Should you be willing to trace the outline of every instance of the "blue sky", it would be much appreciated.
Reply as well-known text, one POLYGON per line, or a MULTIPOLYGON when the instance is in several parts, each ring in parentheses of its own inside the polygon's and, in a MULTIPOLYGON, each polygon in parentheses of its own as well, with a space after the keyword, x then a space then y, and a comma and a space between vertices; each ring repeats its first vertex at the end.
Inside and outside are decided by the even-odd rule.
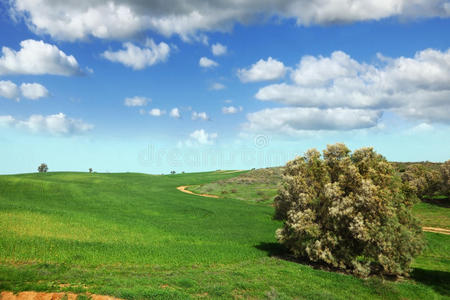
POLYGON ((41 162, 47 162, 51 171, 85 171, 89 168, 102 172, 118 172, 129 171, 155 173, 225 169, 241 169, 280 165, 311 148, 323 149, 328 143, 343 142, 353 149, 370 145, 392 161, 443 161, 450 158, 450 2, 441 0, 408 2, 399 0, 380 1, 364 0, 350 3, 346 1, 291 1, 210 1, 175 1, 169 6, 163 1, 91 1, 81 4, 76 1, 16 0, 0 2, 0 141, 1 173, 34 172, 41 162))

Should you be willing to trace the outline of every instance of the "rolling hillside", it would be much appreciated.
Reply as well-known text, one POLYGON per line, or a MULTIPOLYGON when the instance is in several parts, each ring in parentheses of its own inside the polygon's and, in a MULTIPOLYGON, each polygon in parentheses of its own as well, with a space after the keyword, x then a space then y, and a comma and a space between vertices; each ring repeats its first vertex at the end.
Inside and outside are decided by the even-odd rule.
POLYGON ((396 282, 374 278, 363 280, 351 276, 316 269, 311 266, 279 258, 287 255, 275 240, 274 233, 281 223, 272 220, 273 208, 265 203, 242 201, 231 197, 215 199, 182 193, 175 188, 181 185, 199 185, 235 177, 241 173, 211 172, 160 176, 130 173, 120 174, 57 173, 0 176, 0 290, 72 291, 78 293, 92 292, 130 299, 153 298, 234 298, 283 299, 300 298, 323 299, 359 299, 363 298, 418 299, 450 297, 450 236, 426 233, 429 246, 416 263, 412 278, 396 282))

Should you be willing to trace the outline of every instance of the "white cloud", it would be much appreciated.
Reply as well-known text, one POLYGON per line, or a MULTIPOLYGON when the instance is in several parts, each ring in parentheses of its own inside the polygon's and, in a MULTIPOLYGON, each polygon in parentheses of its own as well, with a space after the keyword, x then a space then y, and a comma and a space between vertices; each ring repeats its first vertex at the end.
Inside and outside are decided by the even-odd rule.
POLYGON ((190 138, 192 139, 199 144, 204 145, 208 145, 213 144, 218 135, 217 133, 208 133, 203 129, 199 129, 201 130, 196 130, 190 134, 190 138))
POLYGON ((201 57, 199 61, 199 66, 205 68, 210 68, 218 66, 218 63, 212 60, 205 57, 201 57))
POLYGON ((295 19, 298 25, 347 23, 352 22, 371 20, 378 20, 391 17, 413 18, 420 17, 448 17, 450 13, 450 6, 447 0, 417 0, 413 1, 399 0, 362 0, 358 1, 334 0, 291 0, 283 1, 261 0, 247 0, 236 3, 232 1, 206 1, 202 0, 182 1, 167 1, 95 0, 86 1, 72 0, 61 1, 47 0, 12 0, 12 13, 25 19, 26 23, 34 32, 50 34, 54 38, 66 40, 84 39, 89 36, 112 39, 124 39, 132 37, 147 30, 151 30, 166 36, 177 34, 184 40, 195 39, 204 42, 205 38, 204 32, 231 30, 234 24, 238 22, 244 24, 265 20, 269 20, 273 17, 284 19, 295 19))
POLYGON ((21 96, 28 99, 33 100, 37 100, 37 99, 49 96, 48 90, 42 85, 38 83, 22 83, 19 88, 16 84, 8 80, 9 81, 0 81, 0 97, 2 97, 17 101, 20 101, 21 96))
POLYGON ((219 43, 218 43, 211 45, 211 50, 214 56, 219 56, 223 55, 227 53, 227 47, 219 43))
POLYGON ((149 113, 152 116, 158 117, 163 115, 167 112, 164 110, 162 110, 158 108, 154 108, 150 110, 149 113))
POLYGON ((151 99, 144 97, 136 96, 134 97, 129 97, 124 100, 124 105, 130 107, 139 107, 146 106, 150 101, 151 103, 151 99))
POLYGON ((225 106, 223 107, 222 108, 222 113, 225 114, 234 114, 238 112, 242 112, 243 110, 242 106, 237 107, 233 106, 225 106))
POLYGON ((13 100, 19 101, 19 90, 16 84, 8 80, 9 81, 0 81, 0 97, 1 97, 13 100))
POLYGON ((376 126, 378 121, 381 117, 382 113, 374 110, 368 110, 341 108, 334 108, 326 109, 293 107, 279 108, 267 109, 253 113, 247 115, 248 122, 243 126, 247 131, 262 132, 272 132, 282 134, 289 134, 293 135, 301 133, 304 131, 325 130, 347 130, 367 128, 376 126))
POLYGON ((48 91, 43 85, 36 83, 22 83, 20 87, 21 92, 23 96, 24 97, 32 100, 36 100, 40 98, 46 97, 50 96, 48 91))
POLYGON ((372 64, 359 63, 343 52, 336 51, 329 57, 316 57, 306 56, 302 58, 299 64, 292 74, 293 83, 273 84, 262 88, 256 93, 256 98, 263 101, 273 101, 282 103, 288 106, 334 108, 340 107, 347 108, 358 108, 384 110, 389 110, 408 118, 431 122, 450 122, 450 57, 450 49, 443 52, 431 49, 427 49, 416 53, 414 57, 385 58, 379 55, 379 62, 372 64))
POLYGON ((169 116, 177 119, 181 118, 181 116, 180 112, 178 108, 173 108, 170 112, 169 116))
POLYGON ((247 69, 238 69, 237 74, 241 82, 253 82, 273 80, 277 80, 285 76, 287 69, 283 63, 271 57, 266 60, 261 59, 257 62, 247 69))
POLYGON ((212 90, 221 90, 226 88, 227 87, 223 84, 219 83, 215 82, 217 83, 213 83, 210 88, 212 90))
POLYGON ((92 130, 94 126, 81 120, 69 118, 64 113, 59 113, 57 114, 45 116, 41 115, 31 115, 27 120, 19 120, 11 116, 0 116, 0 123, 4 126, 27 130, 33 133, 41 133, 55 135, 67 135, 80 134, 92 130))
POLYGON ((156 45, 152 39, 148 39, 144 48, 141 48, 129 42, 123 44, 124 49, 116 51, 106 51, 101 55, 105 58, 113 62, 118 62, 123 64, 136 70, 140 70, 153 65, 157 63, 166 61, 169 56, 170 52, 170 47, 166 43, 162 42, 156 45))
POLYGON ((205 113, 207 112, 199 112, 193 111, 191 116, 192 120, 202 120, 206 121, 210 119, 209 118, 207 114, 205 113))
POLYGON ((83 73, 79 67, 77 60, 71 55, 67 55, 56 46, 39 41, 28 39, 30 40, 25 40, 20 43, 21 49, 16 51, 7 47, 2 48, 2 55, 0 58, 0 75, 17 74, 41 75, 46 74, 71 76, 72 75, 82 75, 83 73))

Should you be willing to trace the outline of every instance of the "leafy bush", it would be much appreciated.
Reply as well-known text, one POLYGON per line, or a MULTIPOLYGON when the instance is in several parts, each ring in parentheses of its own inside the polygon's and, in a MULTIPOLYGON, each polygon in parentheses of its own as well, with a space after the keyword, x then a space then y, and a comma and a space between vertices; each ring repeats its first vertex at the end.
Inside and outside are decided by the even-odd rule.
POLYGON ((425 166, 418 164, 413 164, 408 166, 407 166, 401 177, 405 185, 405 192, 410 196, 416 195, 421 199, 427 196, 432 196, 435 194, 440 192, 442 185, 442 178, 440 172, 432 169, 426 168, 425 166))
POLYGON ((423 241, 421 229, 417 222, 412 216, 410 210, 412 204, 405 196, 402 189, 403 185, 393 168, 384 157, 374 152, 372 148, 362 148, 350 154, 350 150, 343 144, 329 145, 322 155, 315 149, 308 150, 303 157, 299 157, 287 163, 283 178, 283 183, 275 200, 276 218, 284 221, 284 227, 277 230, 277 238, 283 244, 297 257, 307 258, 311 261, 325 263, 334 267, 346 270, 362 277, 370 274, 407 275, 412 258, 423 250, 423 241))
POLYGON ((42 162, 38 168, 38 172, 40 173, 44 173, 48 172, 48 168, 47 164, 43 163, 42 162))
POLYGON ((449 197, 450 197, 450 160, 447 160, 446 162, 441 165, 441 169, 442 185, 442 190, 445 195, 449 197))

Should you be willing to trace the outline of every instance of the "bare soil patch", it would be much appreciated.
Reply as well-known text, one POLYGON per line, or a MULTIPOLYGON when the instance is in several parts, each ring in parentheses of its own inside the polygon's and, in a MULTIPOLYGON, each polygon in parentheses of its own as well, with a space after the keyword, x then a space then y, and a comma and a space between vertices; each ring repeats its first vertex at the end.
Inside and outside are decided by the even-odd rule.
MULTIPOLYGON (((55 293, 49 292, 44 292, 26 291, 15 294, 12 292, 7 291, 3 291, 0 295, 0 300, 59 300, 63 299, 72 300, 76 300, 78 296, 77 294, 60 292, 55 293)), ((120 300, 122 299, 110 296, 91 294, 87 293, 89 294, 85 294, 91 299, 96 300, 120 300)))
POLYGON ((204 194, 198 194, 188 190, 186 189, 190 186, 180 186, 176 188, 178 189, 178 190, 182 192, 194 195, 205 197, 215 198, 219 198, 220 197, 216 195, 204 194))

